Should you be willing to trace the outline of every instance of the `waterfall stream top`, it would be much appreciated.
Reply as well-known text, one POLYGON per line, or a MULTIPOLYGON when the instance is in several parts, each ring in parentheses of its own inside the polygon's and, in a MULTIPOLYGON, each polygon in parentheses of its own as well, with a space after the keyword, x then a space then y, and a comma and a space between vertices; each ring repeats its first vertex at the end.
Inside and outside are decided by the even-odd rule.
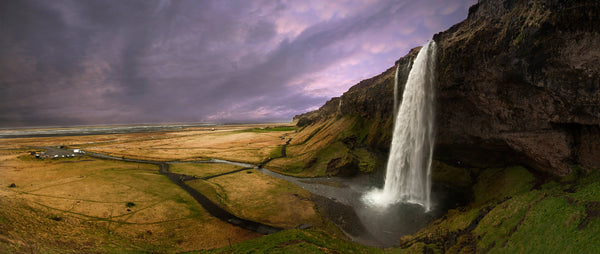
POLYGON ((364 196, 366 203, 373 206, 384 207, 400 202, 421 204, 428 212, 431 208, 431 170, 434 141, 434 76, 437 47, 435 41, 429 41, 421 50, 417 56, 408 77, 404 90, 401 103, 396 116, 391 149, 387 164, 384 188, 380 190, 373 190, 364 196))

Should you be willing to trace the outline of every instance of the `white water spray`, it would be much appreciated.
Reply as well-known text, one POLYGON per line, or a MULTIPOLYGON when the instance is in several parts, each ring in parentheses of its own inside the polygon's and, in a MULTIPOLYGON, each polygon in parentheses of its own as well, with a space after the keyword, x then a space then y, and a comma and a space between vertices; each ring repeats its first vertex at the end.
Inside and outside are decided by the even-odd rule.
POLYGON ((380 190, 373 190, 365 195, 365 200, 372 205, 385 207, 393 203, 403 202, 421 204, 428 212, 431 208, 431 183, 430 179, 434 141, 434 76, 437 47, 435 41, 429 41, 418 54, 409 75, 405 86, 401 104, 397 113, 393 135, 392 144, 387 166, 384 188, 380 190))

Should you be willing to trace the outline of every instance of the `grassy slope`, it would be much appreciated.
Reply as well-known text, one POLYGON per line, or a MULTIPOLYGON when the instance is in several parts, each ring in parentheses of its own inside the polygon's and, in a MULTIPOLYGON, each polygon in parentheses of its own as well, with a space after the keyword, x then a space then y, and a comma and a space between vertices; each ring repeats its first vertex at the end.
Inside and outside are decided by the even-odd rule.
POLYGON ((312 125, 301 128, 298 132, 290 135, 293 139, 287 149, 287 157, 274 160, 268 163, 266 167, 281 173, 303 177, 325 176, 331 174, 327 169, 330 162, 335 159, 340 159, 340 164, 353 163, 357 171, 366 172, 371 172, 381 165, 381 161, 376 154, 370 151, 367 147, 366 143, 371 142, 376 139, 381 137, 376 126, 379 123, 375 121, 369 121, 357 116, 347 116, 339 119, 331 119, 327 121, 318 122, 312 125))
POLYGON ((452 210, 448 214, 412 236, 405 236, 400 241, 400 247, 383 249, 372 248, 346 241, 318 229, 308 230, 290 230, 214 250, 214 253, 418 253, 428 252, 437 253, 479 252, 502 253, 597 253, 600 249, 600 183, 600 173, 585 175, 573 181, 552 180, 543 185, 534 186, 534 177, 527 169, 520 167, 505 168, 484 170, 479 176, 474 187, 475 195, 474 201, 467 206, 452 210))
POLYGON ((599 204, 600 198, 600 173, 597 172, 570 182, 551 181, 535 189, 533 183, 534 177, 525 169, 517 166, 503 169, 490 169, 481 173, 474 188, 475 200, 469 206, 451 211, 443 218, 433 223, 413 236, 403 238, 403 246, 421 245, 432 250, 455 252, 466 251, 482 251, 516 253, 548 253, 556 252, 579 253, 594 253, 600 251, 600 221, 598 217, 600 210, 599 204))
MULTIPOLYGON (((307 252, 373 253, 378 252, 394 253, 431 251, 438 252, 539 252, 598 252, 600 244, 600 173, 588 174, 578 170, 579 175, 549 181, 541 186, 530 172, 521 167, 482 170, 475 179, 465 171, 441 164, 436 166, 438 182, 459 180, 461 186, 473 185, 474 197, 472 204, 454 210, 412 236, 402 237, 400 248, 375 249, 348 242, 324 225, 317 225, 311 230, 289 230, 236 244, 234 239, 230 247, 226 236, 231 232, 222 229, 229 226, 206 216, 195 204, 166 186, 156 193, 156 183, 163 182, 152 166, 139 168, 135 163, 110 163, 92 160, 66 164, 59 160, 45 163, 41 172, 37 160, 28 161, 22 157, 18 163, 14 163, 17 156, 25 151, 3 151, 2 196, 15 191, 24 192, 19 199, 0 199, 0 249, 15 251, 75 252, 88 251, 114 252, 154 250, 160 252, 174 252, 172 244, 179 250, 196 250, 214 246, 227 246, 212 251, 241 253, 254 252, 294 253, 307 252), (148 197, 148 201, 129 198, 130 191, 115 189, 109 194, 118 198, 112 203, 91 204, 84 192, 62 191, 58 186, 70 186, 61 181, 44 187, 45 192, 54 191, 53 195, 70 201, 66 203, 54 198, 35 199, 35 191, 10 175, 19 176, 28 170, 36 171, 26 178, 30 182, 45 184, 46 179, 61 179, 111 183, 118 181, 120 187, 124 183, 144 192, 141 196, 148 197), (143 210, 130 217, 123 217, 133 224, 119 222, 119 214, 92 214, 93 210, 71 208, 73 201, 79 201, 88 206, 93 205, 125 213, 127 201, 135 201, 134 211, 143 210), (158 213, 167 216, 170 212, 159 207, 174 205, 186 214, 179 221, 161 222, 164 217, 151 217, 158 213), (191 228, 199 229, 197 236, 210 231, 219 235, 206 240, 207 235, 198 238, 187 235, 191 228), (157 206, 143 205, 154 200, 164 203, 157 206), (137 221, 157 219, 158 223, 146 224, 137 221), (17 182, 17 188, 6 187, 13 182, 17 182), (52 220, 55 216, 62 217, 61 221, 52 220), (77 196, 69 197, 73 192, 77 196)), ((329 125, 307 127, 294 136, 296 157, 301 151, 310 152, 315 147, 327 148, 326 139, 338 140, 344 135, 341 131, 333 138, 326 136, 343 127, 330 122, 329 125)), ((234 210, 262 210, 260 206, 234 207, 234 204, 261 204, 257 202, 244 203, 243 196, 235 197, 230 193, 243 193, 235 190, 224 190, 225 186, 235 186, 230 183, 212 183, 213 197, 230 202, 234 210)), ((263 197, 286 192, 285 188, 264 187, 263 197)), ((356 120, 346 118, 345 126, 352 126, 356 120)), ((240 172, 246 177, 255 177, 256 172, 250 173, 240 172)), ((182 170, 198 170, 194 168, 182 168, 182 170)))
POLYGON ((381 252, 381 250, 364 246, 337 238, 330 235, 319 230, 288 230, 266 236, 260 238, 213 250, 207 253, 372 253, 381 252))

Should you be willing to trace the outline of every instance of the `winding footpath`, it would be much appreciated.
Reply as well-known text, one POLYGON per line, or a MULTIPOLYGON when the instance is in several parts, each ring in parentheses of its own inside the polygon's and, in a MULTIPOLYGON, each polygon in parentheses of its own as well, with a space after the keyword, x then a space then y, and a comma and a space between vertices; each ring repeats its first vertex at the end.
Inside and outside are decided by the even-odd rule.
POLYGON ((242 228, 263 234, 271 234, 283 230, 283 228, 275 227, 257 222, 237 217, 213 202, 207 197, 195 189, 185 183, 185 181, 199 179, 206 180, 217 177, 242 171, 254 168, 262 168, 262 166, 274 159, 286 157, 286 148, 292 139, 290 137, 285 144, 281 148, 281 154, 279 157, 269 158, 258 165, 254 167, 248 167, 216 175, 200 178, 195 177, 182 174, 173 173, 169 171, 169 166, 168 162, 147 160, 129 159, 91 152, 85 153, 89 156, 97 158, 139 163, 151 164, 159 166, 159 173, 166 176, 174 183, 190 194, 201 206, 213 216, 221 220, 242 228))

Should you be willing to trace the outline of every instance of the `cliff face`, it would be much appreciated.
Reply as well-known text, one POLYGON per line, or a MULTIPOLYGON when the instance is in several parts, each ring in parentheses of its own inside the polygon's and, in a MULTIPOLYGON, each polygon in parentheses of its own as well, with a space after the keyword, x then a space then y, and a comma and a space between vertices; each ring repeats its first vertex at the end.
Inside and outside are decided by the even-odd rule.
POLYGON ((470 9, 469 17, 463 22, 433 37, 439 43, 438 82, 438 120, 437 151, 438 157, 485 165, 497 163, 521 163, 537 169, 560 175, 568 174, 573 166, 599 167, 600 149, 598 142, 600 134, 600 35, 597 29, 600 25, 600 4, 596 1, 481 1, 470 9))
MULTIPOLYGON (((511 164, 521 164, 558 175, 568 174, 575 165, 590 168, 600 168, 600 33, 600 3, 595 0, 569 1, 483 0, 470 8, 468 19, 434 36, 439 48, 437 96, 437 133, 436 158, 448 163, 484 167, 511 164)), ((365 146, 371 151, 387 151, 391 140, 393 103, 393 80, 395 66, 376 77, 360 82, 340 97, 334 98, 318 110, 294 117, 299 127, 322 124, 329 119, 347 116, 359 117, 363 121, 374 122, 360 139, 355 139, 351 147, 365 146)), ((400 84, 404 84, 412 62, 418 51, 418 47, 397 62, 400 66, 400 84)))
POLYGON ((369 79, 364 80, 352 87, 340 97, 334 97, 317 110, 299 115, 295 116, 294 120, 299 127, 321 123, 329 119, 345 116, 357 117, 371 123, 375 123, 379 127, 374 130, 366 130, 372 135, 366 134, 365 141, 360 144, 365 145, 377 150, 388 150, 390 145, 393 119, 394 89, 394 78, 398 64, 400 72, 398 76, 399 84, 399 99, 401 99, 402 91, 409 74, 413 62, 421 47, 417 47, 410 50, 408 54, 396 61, 395 65, 379 75, 369 79))

